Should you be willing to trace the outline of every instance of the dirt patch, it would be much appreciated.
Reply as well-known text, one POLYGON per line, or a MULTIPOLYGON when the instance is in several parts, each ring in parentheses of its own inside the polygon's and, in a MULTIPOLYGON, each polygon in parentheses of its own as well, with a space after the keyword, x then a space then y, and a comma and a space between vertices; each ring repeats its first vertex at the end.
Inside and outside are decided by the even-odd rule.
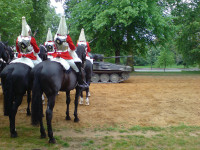
MULTIPOLYGON (((53 127, 56 128, 60 127, 73 128, 97 128, 103 126, 122 126, 128 128, 136 125, 145 126, 165 126, 178 125, 182 123, 189 125, 200 125, 199 117, 200 113, 200 76, 131 76, 130 79, 123 83, 117 84, 91 84, 90 89, 91 96, 90 99, 90 106, 79 105, 78 109, 78 113, 80 121, 79 123, 75 123, 72 121, 65 121, 66 101, 66 97, 64 92, 60 92, 56 99, 56 103, 54 108, 53 121, 53 127)), ((27 104, 25 95, 22 105, 19 107, 16 122, 16 126, 21 125, 30 125, 30 117, 26 117, 26 108, 27 104)), ((8 117, 3 116, 3 104, 2 89, 0 89, 0 127, 9 126, 8 117)), ((74 102, 74 95, 75 91, 71 91, 70 115, 73 120, 74 102)))

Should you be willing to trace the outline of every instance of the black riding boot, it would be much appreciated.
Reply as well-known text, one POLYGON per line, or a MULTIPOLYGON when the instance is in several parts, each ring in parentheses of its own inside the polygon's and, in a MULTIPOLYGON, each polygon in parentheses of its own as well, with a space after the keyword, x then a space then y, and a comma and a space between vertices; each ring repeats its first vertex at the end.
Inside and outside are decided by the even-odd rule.
POLYGON ((76 72, 78 84, 79 87, 84 88, 84 89, 89 87, 89 85, 84 81, 84 77, 83 77, 81 69, 82 67, 81 66, 81 62, 77 62, 75 63, 77 67, 79 70, 79 72, 76 72))

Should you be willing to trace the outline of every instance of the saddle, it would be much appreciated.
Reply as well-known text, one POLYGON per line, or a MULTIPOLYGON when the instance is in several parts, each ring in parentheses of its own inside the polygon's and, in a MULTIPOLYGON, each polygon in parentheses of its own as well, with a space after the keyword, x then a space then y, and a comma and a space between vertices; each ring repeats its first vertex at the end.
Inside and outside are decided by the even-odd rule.
POLYGON ((63 66, 65 70, 69 70, 70 69, 70 65, 68 64, 66 60, 60 57, 56 57, 54 58, 50 58, 50 61, 58 62, 59 63, 63 66))
POLYGON ((22 63, 27 65, 32 68, 35 66, 31 59, 24 57, 20 57, 22 58, 18 58, 10 62, 11 63, 22 63))

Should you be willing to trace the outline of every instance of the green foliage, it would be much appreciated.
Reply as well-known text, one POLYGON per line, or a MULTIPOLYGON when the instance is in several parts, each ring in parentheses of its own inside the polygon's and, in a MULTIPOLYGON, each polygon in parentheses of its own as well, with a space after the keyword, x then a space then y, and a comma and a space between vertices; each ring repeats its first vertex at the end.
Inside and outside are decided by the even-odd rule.
POLYGON ((177 17, 174 20, 174 22, 177 28, 177 35, 176 40, 177 50, 182 54, 184 61, 187 65, 197 64, 200 65, 200 18, 200 1, 198 0, 192 0, 188 2, 183 3, 185 2, 178 1, 176 6, 172 13, 172 14, 177 17))
POLYGON ((33 10, 31 13, 30 11, 31 19, 28 23, 30 26, 32 30, 32 32, 38 29, 38 32, 36 36, 35 37, 38 44, 40 43, 44 43, 45 39, 43 35, 45 35, 47 30, 45 24, 45 16, 47 12, 47 7, 48 9, 47 5, 49 1, 50 0, 39 0, 41 1, 36 0, 32 0, 32 4, 33 10))
POLYGON ((38 45, 45 42, 48 29, 50 27, 54 33, 56 32, 59 21, 59 16, 55 13, 55 9, 50 7, 50 1, 48 0, 39 0, 41 1, 35 0, 25 0, 21 1, 15 0, 9 1, 5 0, 1 0, 0 3, 1 8, 0 11, 0 30, 1 40, 4 41, 8 41, 9 46, 10 45, 15 45, 15 42, 18 36, 21 34, 22 16, 25 16, 28 23, 32 31, 32 34, 34 34, 35 30, 38 29, 38 33, 36 35, 36 40, 38 45))
POLYGON ((158 43, 165 41, 169 37, 172 25, 171 21, 171 17, 163 15, 162 10, 162 6, 158 4, 158 0, 153 1, 127 0, 123 0, 119 1, 115 0, 95 0, 86 0, 78 1, 78 3, 74 3, 78 0, 71 0, 70 3, 73 3, 68 9, 66 13, 69 14, 69 22, 71 25, 71 29, 70 31, 73 39, 77 40, 80 33, 81 28, 85 28, 86 37, 88 41, 92 41, 91 46, 93 51, 105 54, 110 55, 133 54, 131 55, 139 54, 143 54, 147 51, 146 46, 153 44, 156 38, 158 43))
POLYGON ((51 8, 48 4, 48 10, 46 14, 45 19, 46 20, 45 23, 46 28, 45 29, 45 35, 47 35, 48 29, 49 28, 51 28, 52 35, 54 35, 57 31, 59 25, 60 17, 56 14, 55 9, 56 8, 51 8))
POLYGON ((159 67, 163 67, 165 72, 166 67, 175 63, 174 58, 174 54, 169 50, 165 48, 164 47, 162 51, 161 49, 160 55, 159 55, 157 60, 156 63, 158 66, 159 67))
POLYGON ((18 35, 21 34, 21 28, 22 22, 21 20, 22 16, 26 16, 27 22, 30 20, 30 12, 32 12, 32 1, 30 0, 26 0, 20 1, 16 0, 12 0, 12 2, 7 0, 1 0, 0 3, 0 8, 1 6, 0 13, 0 28, 1 40, 4 41, 8 41, 10 45, 11 44, 14 44, 18 35))

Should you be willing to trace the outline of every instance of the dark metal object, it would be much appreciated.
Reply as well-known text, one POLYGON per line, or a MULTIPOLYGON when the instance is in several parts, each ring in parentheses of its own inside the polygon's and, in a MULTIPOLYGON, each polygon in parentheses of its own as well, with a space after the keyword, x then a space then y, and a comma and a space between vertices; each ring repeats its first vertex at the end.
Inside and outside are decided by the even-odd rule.
POLYGON ((133 57, 131 56, 120 56, 104 57, 103 55, 99 54, 94 54, 90 56, 94 59, 93 68, 93 74, 92 79, 91 79, 93 83, 118 83, 128 79, 132 70, 132 68, 130 66, 122 65, 115 64, 107 62, 104 62, 103 59, 112 58, 122 58, 133 57))

